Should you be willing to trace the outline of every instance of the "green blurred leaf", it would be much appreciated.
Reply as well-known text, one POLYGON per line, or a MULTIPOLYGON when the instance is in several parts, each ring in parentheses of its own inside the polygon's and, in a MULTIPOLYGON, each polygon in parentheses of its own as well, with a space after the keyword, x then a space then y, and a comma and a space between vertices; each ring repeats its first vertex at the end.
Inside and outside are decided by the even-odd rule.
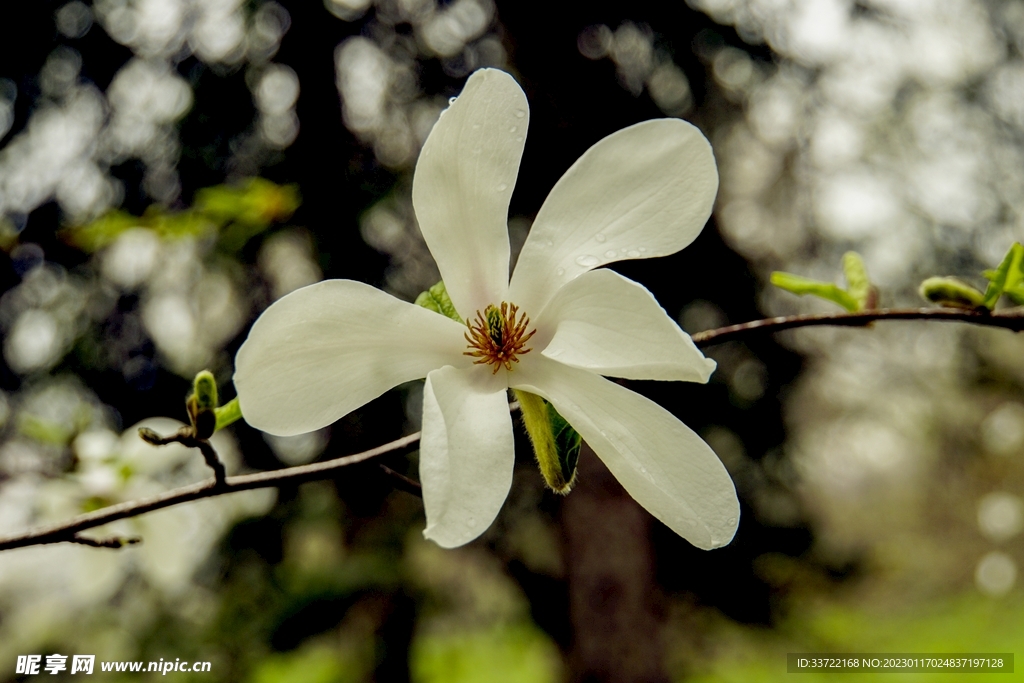
POLYGON ((554 683, 561 680, 560 659, 557 647, 541 632, 530 624, 498 626, 479 630, 456 633, 421 631, 412 644, 410 655, 410 670, 412 683, 554 683))
POLYGON ((221 227, 220 240, 221 247, 230 252, 238 251, 253 237, 268 229, 273 223, 288 220, 302 202, 296 186, 279 186, 262 178, 252 178, 239 185, 222 185, 203 189, 196 193, 195 210, 221 227))
POLYGON ((261 178, 252 178, 239 185, 221 185, 198 190, 193 208, 172 212, 155 205, 148 207, 142 216, 137 217, 120 210, 113 210, 84 225, 70 227, 62 230, 63 240, 90 254, 108 245, 124 232, 135 227, 148 228, 165 240, 218 232, 221 247, 231 252, 239 250, 253 237, 266 230, 273 224, 289 219, 301 202, 297 188, 293 186, 280 186, 261 178))
POLYGON ((131 228, 141 226, 141 219, 119 210, 114 210, 103 215, 91 222, 84 225, 65 229, 61 233, 65 241, 82 250, 91 253, 103 248, 112 242, 122 233, 131 228))
POLYGON ((17 426, 19 434, 44 444, 65 445, 74 437, 76 430, 66 425, 41 419, 33 415, 23 414, 19 418, 17 426))
POLYGON ((368 666, 354 659, 351 654, 343 651, 336 651, 323 646, 306 646, 294 652, 273 655, 263 660, 249 678, 250 683, 355 683, 365 680, 368 666))
POLYGON ((1024 279, 1024 275, 1021 271, 1021 264, 1024 257, 1024 247, 1019 243, 1015 242, 1008 251, 1000 265, 995 271, 987 271, 983 274, 990 280, 981 305, 991 310, 1005 291, 1018 289, 1024 279))
POLYGON ((801 296, 809 294, 834 302, 849 311, 858 311, 858 302, 851 294, 832 283, 817 281, 793 274, 780 271, 776 271, 771 274, 770 282, 777 287, 801 296))

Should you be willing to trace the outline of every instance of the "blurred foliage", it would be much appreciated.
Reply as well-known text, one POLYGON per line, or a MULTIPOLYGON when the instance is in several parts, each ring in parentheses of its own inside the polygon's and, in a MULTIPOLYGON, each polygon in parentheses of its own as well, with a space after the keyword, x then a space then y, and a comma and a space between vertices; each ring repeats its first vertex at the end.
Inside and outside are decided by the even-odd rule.
POLYGON ((155 205, 148 207, 141 217, 137 217, 120 210, 113 210, 86 224, 65 228, 62 232, 63 238, 70 244, 89 253, 95 252, 111 244, 122 233, 136 227, 148 228, 164 239, 174 239, 215 235, 219 247, 229 253, 236 253, 252 238, 267 230, 271 225, 289 219, 301 203, 297 185, 279 186, 262 178, 251 178, 241 183, 204 188, 197 191, 193 208, 171 212, 155 205))
MULTIPOLYGON (((728 683, 754 683, 791 680, 794 675, 786 673, 786 652, 878 653, 983 653, 1014 652, 1024 640, 1024 605, 1019 596, 1003 601, 993 601, 974 594, 961 594, 938 599, 925 606, 879 605, 872 601, 865 603, 847 596, 829 604, 813 600, 800 600, 788 617, 772 631, 746 629, 728 624, 720 624, 720 636, 704 661, 694 667, 688 681, 728 683)), ((965 680, 1024 680, 1019 662, 1015 662, 1015 672, 1011 674, 919 673, 887 673, 884 677, 902 681, 948 683, 965 680)), ((810 672, 799 674, 799 680, 816 683, 820 681, 876 681, 880 674, 810 672)))
POLYGON ((410 656, 411 680, 415 683, 555 683, 561 679, 558 652, 551 642, 530 625, 502 626, 501 627, 458 634, 425 634, 414 640, 410 656))

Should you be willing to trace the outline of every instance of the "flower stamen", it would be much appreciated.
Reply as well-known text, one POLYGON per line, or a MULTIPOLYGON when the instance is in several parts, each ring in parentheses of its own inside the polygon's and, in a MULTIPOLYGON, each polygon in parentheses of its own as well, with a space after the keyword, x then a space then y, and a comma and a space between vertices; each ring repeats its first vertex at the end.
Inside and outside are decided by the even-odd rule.
POLYGON ((502 302, 499 308, 490 304, 483 313, 477 310, 475 322, 467 321, 468 332, 464 334, 470 350, 462 354, 477 358, 473 364, 494 364, 493 374, 503 365, 507 371, 512 369, 512 363, 519 363, 518 356, 532 351, 524 345, 536 333, 536 329, 528 332, 529 320, 524 312, 517 318, 519 310, 516 305, 502 302))

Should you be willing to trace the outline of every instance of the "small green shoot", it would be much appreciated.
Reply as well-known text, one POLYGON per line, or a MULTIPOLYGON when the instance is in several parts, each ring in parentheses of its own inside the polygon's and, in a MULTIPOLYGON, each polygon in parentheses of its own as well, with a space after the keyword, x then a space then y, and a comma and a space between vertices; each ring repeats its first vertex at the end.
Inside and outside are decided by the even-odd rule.
POLYGON ((855 252, 851 251, 843 255, 842 264, 848 287, 844 289, 833 283, 814 280, 790 273, 776 271, 771 274, 770 282, 777 287, 798 295, 812 295, 835 303, 852 312, 874 309, 877 305, 878 289, 871 284, 862 257, 855 252))

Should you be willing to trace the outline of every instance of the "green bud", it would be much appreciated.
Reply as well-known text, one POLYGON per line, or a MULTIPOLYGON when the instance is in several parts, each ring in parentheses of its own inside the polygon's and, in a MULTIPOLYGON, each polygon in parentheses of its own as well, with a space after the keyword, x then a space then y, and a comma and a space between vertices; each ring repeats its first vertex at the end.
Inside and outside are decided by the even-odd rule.
POLYGON ((447 292, 443 281, 440 281, 426 291, 422 292, 416 299, 414 303, 419 306, 426 308, 450 318, 461 324, 463 320, 458 314, 447 292))
POLYGON ((580 436, 557 411, 554 406, 538 396, 524 391, 513 390, 519 403, 523 421, 532 443, 539 468, 548 487, 553 491, 560 494, 567 494, 575 484, 578 459, 582 441, 580 436))
POLYGON ((193 384, 194 390, 187 400, 186 406, 196 438, 207 439, 215 432, 217 421, 215 410, 218 405, 217 385, 213 374, 207 370, 203 370, 196 375, 193 384))
POLYGON ((194 381, 194 394, 199 409, 212 409, 218 407, 218 394, 216 381, 212 373, 208 370, 203 370, 196 375, 194 381))
POLYGON ((944 307, 970 309, 985 308, 984 304, 985 296, 979 291, 970 285, 956 278, 950 277, 931 277, 922 282, 919 288, 920 295, 925 299, 944 307))

